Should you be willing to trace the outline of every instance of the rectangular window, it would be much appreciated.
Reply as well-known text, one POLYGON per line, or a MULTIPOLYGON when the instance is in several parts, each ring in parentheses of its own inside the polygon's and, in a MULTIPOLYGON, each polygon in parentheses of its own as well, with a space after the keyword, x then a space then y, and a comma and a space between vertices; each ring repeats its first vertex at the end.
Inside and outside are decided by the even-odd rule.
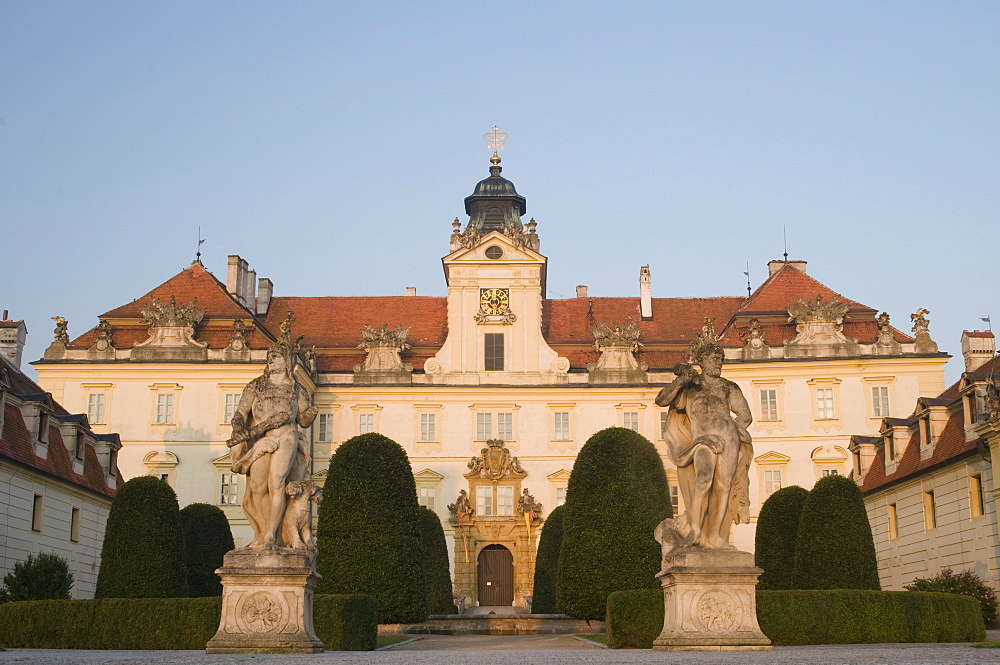
POLYGON ((80 509, 74 506, 71 511, 70 538, 71 542, 79 542, 80 536, 80 509))
POLYGON ((823 469, 821 473, 822 477, 825 477, 833 475, 839 475, 839 471, 836 469, 823 469))
POLYGON ((678 514, 680 509, 679 502, 679 490, 678 486, 674 485, 670 485, 669 488, 671 507, 672 505, 672 514, 676 517, 678 514))
POLYGON ((485 363, 485 371, 504 371, 504 333, 485 333, 484 340, 485 353, 484 357, 485 363))
POLYGON ((936 528, 936 520, 935 499, 933 491, 928 491, 923 493, 923 500, 924 520, 925 530, 930 530, 936 528))
POLYGON ((781 470, 764 470, 764 489, 765 497, 768 497, 782 487, 781 470))
POLYGON ((418 486, 418 504, 431 510, 435 510, 435 487, 431 486, 418 486))
POLYGON ((972 518, 980 517, 985 514, 985 510, 983 488, 981 475, 976 474, 969 477, 970 505, 970 513, 972 518))
POLYGON ((898 539, 898 521, 897 517, 896 504, 888 504, 887 516, 888 526, 888 536, 890 540, 898 539))
POLYGON ((488 486, 476 487, 476 510, 477 516, 483 517, 493 515, 492 489, 488 486))
POLYGON ((39 415, 36 434, 36 439, 42 443, 47 443, 48 439, 48 415, 43 413, 39 415))
POLYGON ((88 420, 91 425, 105 424, 105 395, 102 393, 90 393, 88 397, 87 412, 88 420))
POLYGON ((85 434, 81 431, 77 431, 75 437, 75 458, 78 460, 83 460, 85 455, 85 434))
POLYGON ((501 516, 510 516, 514 515, 514 486, 497 486, 497 514, 501 516))
POLYGON ((169 394, 158 394, 156 406, 156 424, 173 424, 174 420, 174 396, 169 394))
POLYGON ((436 414, 430 413, 420 413, 420 441, 425 442, 432 442, 437 441, 436 430, 436 414))
POLYGON ((225 395, 224 410, 224 418, 223 422, 226 424, 230 424, 238 406, 241 395, 238 393, 230 393, 225 395))
POLYGON ((366 413, 368 414, 359 414, 359 434, 362 434, 374 432, 374 414, 366 413))
POLYGON ((112 449, 109 455, 108 469, 107 470, 108 475, 112 476, 116 475, 116 470, 118 451, 113 449, 112 449))
POLYGON ((239 505, 239 474, 233 473, 221 473, 220 498, 219 505, 239 505))
POLYGON ((660 419, 660 436, 662 440, 664 436, 663 433, 666 427, 668 413, 667 411, 663 411, 659 413, 660 419))
POLYGON ((42 528, 43 512, 43 496, 35 493, 33 500, 31 530, 37 532, 41 532, 42 528))
POLYGON ((476 413, 477 429, 476 441, 484 441, 492 439, 492 414, 486 413, 476 413))
POLYGON ((835 419, 833 388, 816 388, 817 412, 817 419, 822 420, 826 420, 835 419))
POLYGON ((565 504, 566 498, 566 487, 556 487, 556 506, 560 506, 565 504))
POLYGON ((889 410, 889 400, 888 387, 884 386, 874 386, 872 389, 872 413, 873 417, 887 417, 890 415, 889 410))
POLYGON ((510 441, 514 440, 513 429, 513 413, 497 413, 497 438, 498 438, 504 441, 510 441))
POLYGON ((891 460, 895 460, 896 454, 894 443, 894 438, 892 432, 888 432, 884 437, 887 453, 887 459, 891 460))
POLYGON ((623 412, 623 427, 635 431, 639 431, 639 416, 638 412, 623 412))
POLYGON ((318 419, 318 425, 317 438, 319 443, 328 443, 332 441, 333 419, 333 414, 319 414, 318 419))
POLYGON ((553 414, 554 420, 553 435, 554 441, 570 441, 569 418, 569 412, 556 412, 553 414))
POLYGON ((760 389, 760 403, 761 407, 760 411, 761 415, 760 420, 765 421, 774 421, 778 420, 777 405, 777 389, 760 389))

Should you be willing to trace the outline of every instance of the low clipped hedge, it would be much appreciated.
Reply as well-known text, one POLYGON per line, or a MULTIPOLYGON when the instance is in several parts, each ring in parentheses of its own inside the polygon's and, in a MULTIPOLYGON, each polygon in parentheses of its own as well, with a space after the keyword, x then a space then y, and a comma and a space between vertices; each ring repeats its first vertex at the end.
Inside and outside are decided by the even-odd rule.
MULTIPOLYGON (((15 602, 0 605, 0 645, 8 647, 35 648, 124 650, 162 650, 189 649, 202 650, 219 628, 222 598, 216 597, 199 598, 64 600, 15 602)), ((326 650, 372 650, 376 647, 377 624, 377 606, 374 597, 359 595, 316 595, 314 605, 314 622, 317 635, 324 643, 326 650)))
MULTIPOLYGON (((758 591, 756 595, 758 621, 762 631, 777 646, 831 644, 934 642, 972 642, 984 640, 985 632, 979 604, 974 598, 952 594, 926 592, 854 590, 790 590, 786 591, 758 591)), ((608 598, 606 626, 608 646, 612 648, 650 648, 663 627, 663 590, 640 589, 613 593, 608 598)))

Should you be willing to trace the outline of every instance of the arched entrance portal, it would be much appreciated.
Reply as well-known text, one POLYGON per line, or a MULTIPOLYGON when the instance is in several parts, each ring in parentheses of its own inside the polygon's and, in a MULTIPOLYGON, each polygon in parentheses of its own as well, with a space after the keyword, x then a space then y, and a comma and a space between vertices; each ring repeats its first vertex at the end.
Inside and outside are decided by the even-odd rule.
POLYGON ((501 545, 493 544, 485 547, 479 555, 477 564, 478 598, 479 606, 509 606, 513 604, 514 589, 513 576, 513 557, 509 549, 501 545))

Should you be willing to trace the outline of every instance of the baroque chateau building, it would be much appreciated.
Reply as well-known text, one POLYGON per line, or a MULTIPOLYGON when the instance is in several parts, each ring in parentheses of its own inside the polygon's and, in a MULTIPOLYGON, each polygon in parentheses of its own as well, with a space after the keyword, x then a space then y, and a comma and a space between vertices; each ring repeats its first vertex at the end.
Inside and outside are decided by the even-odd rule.
MULTIPOLYGON (((464 201, 468 222, 455 221, 451 236, 441 238, 447 296, 429 297, 415 295, 303 297, 281 295, 269 279, 258 279, 243 258, 230 256, 224 283, 197 261, 138 299, 100 315, 97 326, 73 340, 57 338, 36 364, 41 385, 70 409, 89 411, 95 432, 120 432, 123 475, 157 474, 175 487, 182 505, 203 501, 221 506, 230 518, 239 545, 249 541, 250 530, 239 507, 245 478, 231 472, 228 452, 229 422, 243 386, 261 373, 267 347, 283 335, 297 345, 300 362, 295 371, 321 412, 310 432, 315 480, 321 483, 331 454, 347 438, 370 431, 380 432, 403 445, 412 461, 420 502, 440 514, 451 546, 455 592, 466 604, 523 606, 530 595, 537 537, 546 514, 564 501, 568 477, 580 448, 593 433, 611 425, 634 429, 655 443, 675 483, 660 432, 665 411, 652 403, 676 363, 688 361, 688 346, 701 335, 717 336, 727 353, 723 375, 739 384, 753 409, 752 515, 771 492, 793 483, 809 488, 821 475, 851 473, 851 435, 877 435, 885 417, 906 417, 919 396, 942 393, 947 356, 930 339, 923 313, 915 314, 914 337, 893 327, 885 314, 837 293, 808 275, 805 261, 771 261, 767 280, 750 296, 654 297, 650 269, 641 267, 635 296, 590 298, 584 286, 570 300, 546 297, 547 262, 534 219, 526 220, 526 200, 504 176, 495 153, 488 175, 464 201)), ((753 551, 754 524, 735 526, 732 537, 738 548, 753 551)))

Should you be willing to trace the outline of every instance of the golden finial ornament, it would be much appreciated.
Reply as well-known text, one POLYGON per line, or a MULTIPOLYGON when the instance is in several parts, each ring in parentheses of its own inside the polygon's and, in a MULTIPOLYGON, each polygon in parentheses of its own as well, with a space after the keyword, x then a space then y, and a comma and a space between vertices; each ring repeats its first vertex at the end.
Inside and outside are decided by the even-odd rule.
POLYGON ((508 136, 506 133, 500 132, 498 126, 493 126, 491 132, 484 134, 484 138, 487 142, 487 150, 493 150, 493 155, 490 159, 491 164, 495 165, 499 165, 501 161, 498 153, 505 148, 504 142, 507 140, 508 136))

